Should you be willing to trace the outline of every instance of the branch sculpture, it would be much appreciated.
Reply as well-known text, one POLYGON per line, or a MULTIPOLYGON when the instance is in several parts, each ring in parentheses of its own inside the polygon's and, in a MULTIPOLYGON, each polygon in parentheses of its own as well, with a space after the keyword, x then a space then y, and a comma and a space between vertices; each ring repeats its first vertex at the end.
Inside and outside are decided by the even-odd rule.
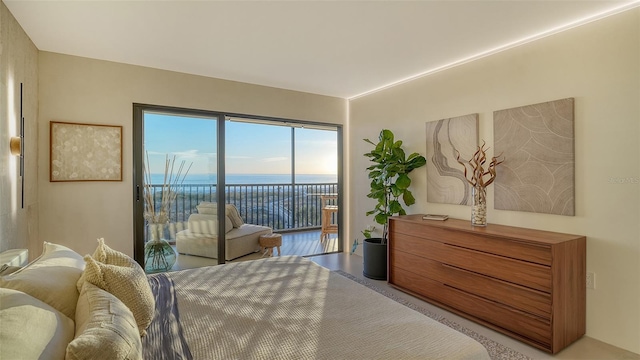
POLYGON ((504 161, 504 156, 501 160, 502 153, 496 157, 492 157, 488 167, 485 171, 484 166, 487 159, 486 152, 489 148, 485 149, 486 142, 483 141, 482 146, 478 146, 478 150, 474 154, 466 163, 460 160, 460 153, 456 150, 456 161, 464 167, 464 175, 467 181, 474 187, 478 186, 483 188, 491 184, 495 180, 496 174, 495 168, 504 161), (471 170, 471 177, 468 176, 468 172, 467 163, 471 170), (485 175, 489 175, 489 179, 485 181, 485 175))

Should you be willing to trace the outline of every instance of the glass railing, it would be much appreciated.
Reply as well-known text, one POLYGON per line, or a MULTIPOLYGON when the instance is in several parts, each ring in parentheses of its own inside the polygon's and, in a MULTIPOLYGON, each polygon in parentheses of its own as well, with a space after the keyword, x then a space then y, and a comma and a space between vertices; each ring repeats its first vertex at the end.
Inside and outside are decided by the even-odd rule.
MULTIPOLYGON (((245 223, 267 226, 277 231, 283 231, 302 230, 320 228, 321 224, 321 203, 320 194, 336 194, 338 190, 337 183, 303 183, 301 184, 248 184, 236 185, 230 184, 225 186, 225 196, 227 204, 234 204, 237 208, 245 223)), ((216 184, 182 184, 178 189, 178 193, 175 201, 172 206, 169 222, 178 228, 172 232, 186 227, 186 223, 190 215, 198 212, 196 207, 201 201, 216 202, 216 184)), ((162 185, 151 185, 151 190, 157 207, 160 203, 162 189, 162 185)))

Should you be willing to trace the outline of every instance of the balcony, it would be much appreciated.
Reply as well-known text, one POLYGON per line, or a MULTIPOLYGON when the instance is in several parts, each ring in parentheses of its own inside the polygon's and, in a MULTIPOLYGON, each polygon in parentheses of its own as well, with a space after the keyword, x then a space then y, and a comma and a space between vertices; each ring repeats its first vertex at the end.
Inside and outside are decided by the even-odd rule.
MULTIPOLYGON (((230 184, 225 186, 225 194, 226 202, 236 206, 245 222, 270 227, 276 232, 315 230, 321 228, 321 201, 319 194, 338 193, 338 183, 297 183, 295 184, 230 184)), ((175 233, 186 228, 189 215, 197 212, 196 206, 202 201, 215 202, 217 194, 217 186, 213 184, 183 184, 179 188, 176 200, 172 205, 169 228, 170 238, 175 240, 175 233)), ((162 193, 162 185, 151 185, 155 205, 159 206, 162 193)))

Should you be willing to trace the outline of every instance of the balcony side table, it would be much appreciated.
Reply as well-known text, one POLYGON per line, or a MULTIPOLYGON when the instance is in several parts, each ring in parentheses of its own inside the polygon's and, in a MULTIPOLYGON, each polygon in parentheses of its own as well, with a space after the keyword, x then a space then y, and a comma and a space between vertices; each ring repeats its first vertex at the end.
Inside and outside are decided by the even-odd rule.
POLYGON ((263 252, 263 257, 267 255, 269 256, 273 256, 273 248, 275 247, 277 248, 278 256, 281 254, 280 247, 282 244, 282 235, 277 233, 270 233, 272 234, 267 234, 259 236, 259 243, 261 247, 261 251, 263 252))

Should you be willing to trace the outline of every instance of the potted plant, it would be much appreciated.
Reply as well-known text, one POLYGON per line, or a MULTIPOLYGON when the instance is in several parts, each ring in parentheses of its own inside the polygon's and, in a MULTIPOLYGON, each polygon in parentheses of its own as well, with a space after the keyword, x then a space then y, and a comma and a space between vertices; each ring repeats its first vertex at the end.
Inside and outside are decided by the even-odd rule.
POLYGON ((367 212, 367 216, 374 215, 375 222, 383 226, 381 238, 364 238, 363 247, 364 266, 363 275, 369 278, 383 280, 387 278, 387 254, 388 218, 394 215, 406 215, 402 204, 409 206, 415 203, 415 199, 409 188, 411 184, 411 180, 408 174, 415 169, 425 165, 427 159, 417 153, 412 153, 407 157, 402 147, 403 141, 395 141, 393 132, 385 128, 380 132, 377 144, 367 138, 363 140, 374 146, 374 149, 363 155, 370 159, 374 164, 367 168, 368 177, 371 181, 370 186, 370 192, 367 197, 377 200, 375 208, 367 212))

